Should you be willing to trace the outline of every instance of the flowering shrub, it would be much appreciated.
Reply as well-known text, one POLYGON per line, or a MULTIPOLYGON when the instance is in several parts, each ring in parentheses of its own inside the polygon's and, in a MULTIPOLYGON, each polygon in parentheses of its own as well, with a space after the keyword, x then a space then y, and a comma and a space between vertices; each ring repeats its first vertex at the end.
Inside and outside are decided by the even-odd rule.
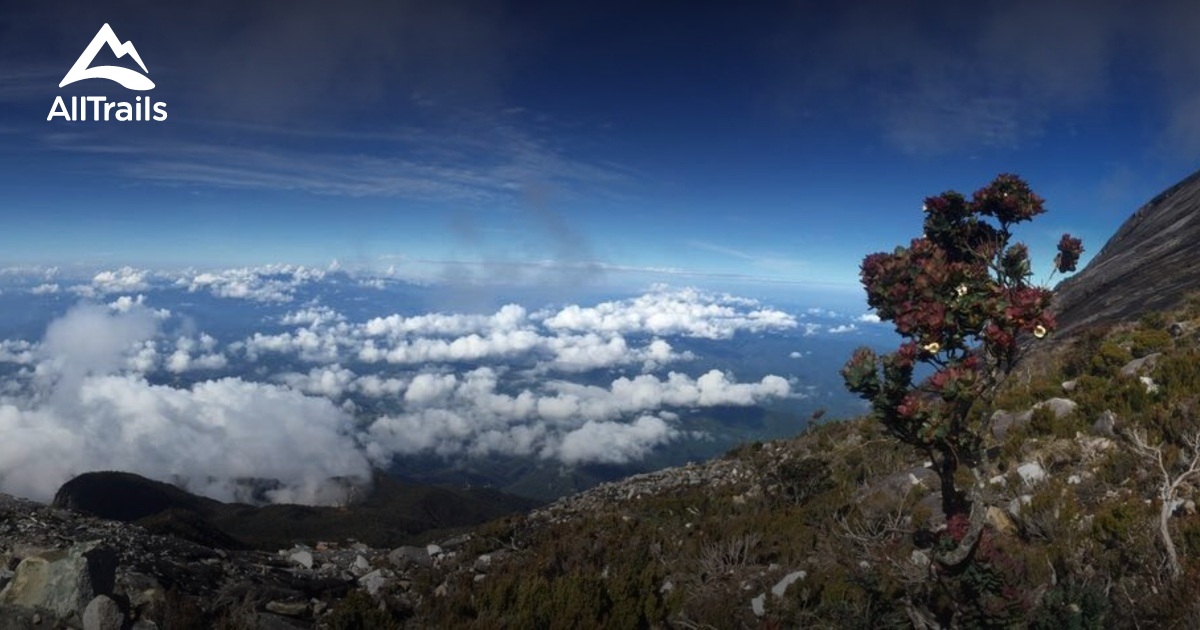
MULTIPOLYGON (((955 485, 955 473, 963 463, 975 469, 984 455, 982 440, 985 433, 983 408, 972 410, 989 402, 999 382, 1016 366, 1022 334, 1041 339, 1056 328, 1050 309, 1051 291, 1031 283, 1032 270, 1026 245, 1012 242, 1012 227, 1044 213, 1043 200, 1017 175, 1003 174, 968 198, 953 190, 925 200, 924 235, 889 253, 869 254, 862 263, 861 276, 869 304, 881 319, 891 321, 904 340, 897 351, 880 356, 867 347, 857 349, 841 372, 849 389, 872 403, 872 411, 894 437, 925 452, 935 464, 941 479, 945 515, 965 514, 971 503, 963 491, 955 485), (914 384, 914 369, 919 363, 932 367, 932 376, 914 384)), ((1083 249, 1080 239, 1062 235, 1054 270, 1063 273, 1074 271, 1083 249)))

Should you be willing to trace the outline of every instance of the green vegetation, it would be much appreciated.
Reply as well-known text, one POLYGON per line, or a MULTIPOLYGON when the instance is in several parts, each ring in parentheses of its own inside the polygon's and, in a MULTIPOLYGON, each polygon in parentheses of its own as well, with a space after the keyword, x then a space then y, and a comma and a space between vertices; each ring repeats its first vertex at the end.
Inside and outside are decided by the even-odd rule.
MULTIPOLYGON (((442 593, 417 607, 412 624, 441 627, 969 627, 1094 628, 1152 626, 1194 627, 1200 618, 1200 518, 1191 502, 1198 486, 1189 472, 1200 454, 1200 342, 1189 331, 1200 321, 1200 298, 1176 312, 1146 316, 1138 323, 1089 330, 1022 365, 1018 338, 1049 335, 1054 325, 1045 315, 1048 296, 1026 285, 1028 262, 1019 246, 1007 246, 1007 224, 986 232, 976 211, 1011 187, 1026 206, 990 209, 1011 219, 1035 215, 1036 197, 1007 179, 977 195, 973 205, 950 193, 926 202, 947 224, 926 225, 928 234, 946 230, 941 253, 919 243, 864 266, 864 276, 887 297, 902 280, 931 304, 906 310, 877 303, 881 316, 903 324, 910 340, 897 354, 880 358, 859 353, 846 368, 847 380, 874 404, 870 417, 811 427, 794 439, 742 445, 705 468, 719 482, 696 483, 497 521, 478 532, 468 555, 504 549, 503 570, 430 575, 422 590, 442 593), (1057 396, 1073 400, 1074 410, 1040 406, 999 439, 988 430, 993 410, 1021 412, 1057 396), (970 231, 1004 237, 987 265, 975 269, 963 252, 947 254, 948 244, 980 243, 970 231), (911 366, 921 360, 935 365, 935 378, 912 385, 911 366), (796 570, 804 573, 777 596, 771 591, 796 570), (929 305, 951 303, 929 320, 929 305), (1154 356, 1135 370, 1129 361, 1154 356), (942 560, 966 550, 957 563, 942 560)), ((1069 270, 1079 251, 1078 242, 1064 237, 1057 267, 1069 270)))

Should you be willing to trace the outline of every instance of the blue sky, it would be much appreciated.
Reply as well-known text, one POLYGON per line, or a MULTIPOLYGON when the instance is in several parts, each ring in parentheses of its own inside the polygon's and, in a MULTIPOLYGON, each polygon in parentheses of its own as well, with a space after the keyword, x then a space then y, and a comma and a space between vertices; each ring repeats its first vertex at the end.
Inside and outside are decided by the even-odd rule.
POLYGON ((398 2, 221 2, 213 3, 71 2, 7 3, 0 19, 0 261, 6 264, 216 266, 281 263, 439 269, 449 278, 460 265, 507 274, 515 265, 558 266, 619 283, 685 277, 688 283, 855 287, 859 260, 917 235, 922 198, 952 188, 970 192, 1001 171, 1022 173, 1046 199, 1050 213, 1021 234, 1044 261, 1064 230, 1080 235, 1092 255, 1136 207, 1194 170, 1200 149, 1200 42, 1192 36, 1200 9, 1188 2, 917 2, 882 2, 654 3, 462 2, 411 0, 398 2), (169 106, 167 121, 140 123, 46 121, 55 95, 101 95, 131 101, 136 94, 100 78, 58 89, 58 82, 104 22, 137 48, 158 87, 147 94, 169 106))

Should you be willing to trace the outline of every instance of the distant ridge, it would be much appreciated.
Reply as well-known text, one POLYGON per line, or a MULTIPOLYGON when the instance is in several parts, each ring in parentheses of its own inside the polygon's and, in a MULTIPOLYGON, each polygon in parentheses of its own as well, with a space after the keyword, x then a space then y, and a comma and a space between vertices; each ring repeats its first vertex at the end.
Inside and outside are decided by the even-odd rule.
POLYGON ((359 502, 345 507, 323 507, 281 504, 257 506, 221 502, 193 495, 175 486, 126 472, 106 471, 81 474, 64 484, 55 495, 52 507, 70 509, 101 518, 138 524, 153 532, 176 536, 202 544, 233 548, 275 549, 289 546, 299 540, 315 541, 353 538, 376 546, 396 546, 443 531, 475 525, 492 519, 533 509, 541 502, 486 488, 465 489, 410 483, 376 471, 370 492, 359 502))
POLYGON ((1065 339, 1089 326, 1109 324, 1136 319, 1146 312, 1170 310, 1180 304, 1189 293, 1200 290, 1200 172, 1196 172, 1164 191, 1140 208, 1125 222, 1081 272, 1059 284, 1056 290, 1055 306, 1061 339, 1065 339))

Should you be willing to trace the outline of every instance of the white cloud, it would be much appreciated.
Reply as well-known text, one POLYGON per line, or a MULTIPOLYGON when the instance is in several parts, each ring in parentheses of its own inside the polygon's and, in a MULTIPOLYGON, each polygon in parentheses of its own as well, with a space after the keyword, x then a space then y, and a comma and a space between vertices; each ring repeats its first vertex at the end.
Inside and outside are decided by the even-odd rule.
POLYGON ((841 324, 828 329, 827 332, 831 334, 842 334, 850 332, 857 330, 857 326, 854 324, 841 324))
POLYGON ((739 331, 760 332, 770 330, 784 330, 796 327, 795 317, 780 311, 760 306, 756 301, 687 288, 677 290, 662 286, 657 286, 649 292, 634 299, 600 303, 593 307, 567 306, 544 320, 544 325, 553 330, 587 331, 601 333, 638 333, 660 335, 678 335, 714 339, 727 339, 739 331))
POLYGON ((615 379, 607 388, 562 381, 547 382, 542 390, 506 394, 498 391, 499 374, 491 368, 478 368, 461 376, 450 374, 417 376, 405 397, 405 412, 377 418, 367 429, 367 452, 377 465, 386 465, 393 456, 428 451, 444 455, 502 452, 512 455, 538 454, 542 458, 557 458, 568 463, 579 463, 587 452, 577 442, 586 436, 601 433, 610 434, 622 447, 607 457, 597 454, 590 461, 617 461, 634 456, 678 435, 674 427, 658 428, 666 409, 758 404, 772 398, 792 395, 790 384, 780 376, 768 376, 755 383, 738 383, 715 369, 695 379, 673 371, 664 380, 651 375, 615 379), (594 425, 571 439, 570 449, 561 450, 565 439, 590 423, 594 425))
POLYGON ((35 358, 34 350, 35 348, 33 344, 24 340, 2 340, 0 343, 0 362, 23 364, 29 364, 34 362, 35 358))
POLYGON ((859 316, 856 321, 864 323, 872 323, 876 324, 881 323, 881 319, 877 314, 873 313, 866 313, 859 316))
POLYGON ((297 311, 290 312, 280 319, 280 323, 285 325, 318 327, 347 321, 345 316, 326 306, 316 305, 297 311))
POLYGON ((31 288, 29 293, 36 295, 44 295, 55 294, 60 291, 60 285, 56 283, 44 283, 31 288))
POLYGON ((599 421, 591 421, 565 435, 557 447, 556 456, 565 463, 572 464, 594 462, 614 464, 621 464, 644 458, 653 448, 676 439, 680 432, 661 418, 647 415, 640 417, 632 423, 623 423, 599 421))
POLYGON ((214 296, 264 302, 290 302, 294 297, 296 289, 308 283, 319 281, 327 275, 323 270, 301 266, 283 265, 267 265, 255 268, 239 268, 216 271, 184 274, 176 281, 177 285, 185 287, 191 292, 208 291, 214 296))
POLYGON ((527 312, 525 308, 515 304, 502 306, 493 316, 435 313, 409 317, 394 315, 369 320, 364 327, 365 333, 370 336, 385 336, 395 338, 403 338, 411 335, 424 336, 460 336, 472 333, 499 332, 509 332, 527 328, 527 312))
POLYGON ((101 271, 94 276, 91 283, 91 287, 95 294, 133 292, 146 290, 150 286, 147 280, 149 273, 144 270, 139 270, 126 266, 116 270, 101 271))
POLYGON ((216 339, 206 334, 201 334, 199 338, 181 337, 176 340, 174 352, 166 360, 165 368, 169 371, 177 374, 192 370, 218 370, 227 366, 228 361, 223 353, 213 351, 216 345, 216 339))
MULTIPOLYGON (((229 379, 201 382, 188 389, 149 384, 142 376, 125 371, 132 361, 153 357, 158 320, 150 310, 138 305, 120 313, 98 305, 79 305, 49 325, 43 342, 35 348, 8 341, 7 346, 39 358, 29 393, 0 401, 0 490, 47 501, 61 484, 75 475, 92 470, 119 469, 180 483, 195 492, 225 500, 249 498, 236 479, 262 478, 279 480, 283 487, 268 494, 272 500, 324 503, 340 500, 341 485, 330 481, 334 476, 367 478, 367 462, 351 435, 352 419, 328 400, 305 395, 287 387, 229 379)), ((216 341, 204 336, 183 342, 185 348, 212 349, 216 341)))

